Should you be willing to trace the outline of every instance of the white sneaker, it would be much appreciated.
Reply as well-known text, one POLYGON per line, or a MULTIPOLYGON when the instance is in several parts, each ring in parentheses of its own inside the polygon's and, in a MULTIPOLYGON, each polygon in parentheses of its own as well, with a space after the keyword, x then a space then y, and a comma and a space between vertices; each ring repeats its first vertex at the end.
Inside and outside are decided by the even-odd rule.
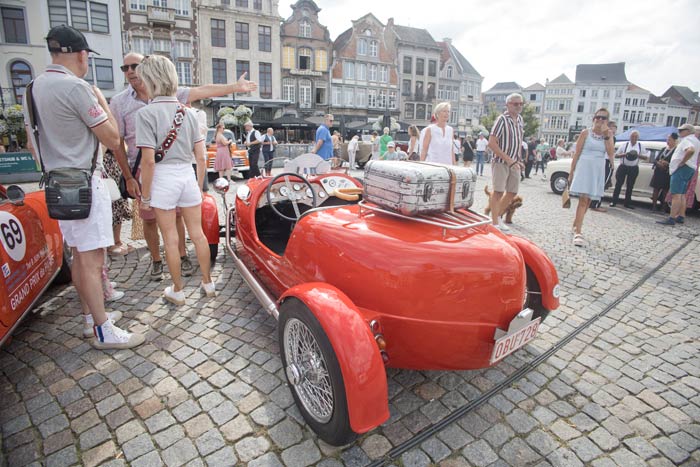
POLYGON ((179 292, 174 291, 173 286, 167 286, 163 294, 164 299, 176 305, 181 306, 185 304, 185 295, 183 290, 177 291, 179 292))
POLYGON ((500 230, 505 233, 509 232, 512 230, 501 220, 503 219, 499 219, 499 221, 496 227, 500 230))
MULTIPOLYGON (((93 327, 94 325, 93 315, 89 314, 84 316, 84 323, 83 336, 86 338, 94 337, 95 335, 93 327)), ((109 321, 115 322, 122 318, 122 312, 118 311, 114 311, 112 312, 107 312, 107 317, 109 321)))
POLYGON ((205 293, 207 297, 216 297, 215 284, 212 280, 212 282, 208 283, 201 282, 201 290, 205 293))
POLYGON ((111 296, 107 297, 105 297, 105 301, 108 302, 117 301, 124 297, 125 293, 123 291, 113 290, 113 292, 111 296))
POLYGON ((92 341, 92 345, 96 348, 101 349, 125 349, 135 347, 141 344, 145 341, 144 335, 137 333, 130 333, 119 328, 114 325, 111 320, 108 320, 100 326, 94 326, 96 338, 92 341))

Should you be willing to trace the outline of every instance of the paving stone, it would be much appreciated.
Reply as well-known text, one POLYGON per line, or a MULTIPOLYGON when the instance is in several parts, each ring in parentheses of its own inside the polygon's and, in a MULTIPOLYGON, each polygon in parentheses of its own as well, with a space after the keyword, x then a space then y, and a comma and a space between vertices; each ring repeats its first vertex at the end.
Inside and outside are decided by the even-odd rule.
POLYGON ((226 444, 222 436, 217 429, 211 429, 205 433, 200 436, 195 442, 197 448, 202 456, 206 456, 220 449, 226 444))
POLYGON ((671 439, 664 437, 653 439, 652 443, 656 448, 673 462, 676 464, 680 464, 686 461, 690 457, 690 453, 679 447, 671 439))
POLYGON ((269 452, 248 463, 248 467, 284 467, 284 464, 282 464, 276 454, 269 452))
POLYGON ((158 467, 164 465, 162 460, 159 454, 155 450, 148 453, 131 462, 131 467, 158 467))
POLYGON ((7 455, 7 465, 14 466, 27 465, 34 462, 40 458, 40 453, 38 445, 35 443, 29 443, 15 449, 7 455))
POLYGON ((632 438, 624 439, 624 444, 628 449, 641 458, 645 460, 656 455, 659 451, 652 445, 648 441, 641 437, 636 437, 632 438))
POLYGON ((170 467, 183 465, 198 456, 197 450, 191 440, 184 438, 174 444, 166 449, 160 454, 165 464, 170 467))
POLYGON ((442 442, 436 437, 431 437, 431 438, 422 443, 421 446, 422 451, 428 455, 432 461, 436 463, 448 457, 451 453, 450 448, 442 442))
POLYGON ((117 452, 113 441, 109 441, 105 443, 82 453, 82 462, 87 467, 93 467, 100 465, 106 461, 115 457, 117 452))
POLYGON ((169 428, 154 435, 153 438, 160 448, 161 449, 165 449, 170 446, 174 444, 185 437, 185 433, 183 427, 180 425, 174 425, 169 428))
POLYGON ((106 424, 102 423, 82 433, 79 438, 80 445, 80 449, 84 451, 92 448, 112 438, 106 424))
POLYGON ((609 455, 618 465, 626 466, 627 465, 633 466, 639 465, 643 465, 643 460, 625 448, 621 447, 609 455))
POLYGON ((495 425, 491 428, 482 434, 481 438, 482 438, 489 442, 490 445, 497 447, 502 445, 514 436, 515 436, 515 432, 509 426, 505 424, 500 423, 495 425))
POLYGON ((64 448, 59 451, 47 456, 45 459, 45 467, 65 467, 73 465, 79 464, 78 455, 75 446, 69 446, 64 448))
POLYGON ((104 416, 117 409, 121 407, 125 404, 125 398, 120 394, 116 394, 101 401, 96 404, 96 410, 100 416, 104 416))
MULTIPOLYGON (((269 442, 263 436, 255 437, 251 436, 243 439, 235 444, 235 449, 238 455, 238 458, 243 462, 247 462, 260 456, 268 450, 270 446, 269 442)), ((287 465, 287 461, 284 457, 284 452, 282 456, 287 465)), ((290 459, 292 462, 294 459, 290 459)))
POLYGON ((199 414, 202 410, 196 402, 190 399, 177 406, 172 412, 173 416, 175 417, 178 422, 184 422, 199 414))
POLYGON ((482 440, 478 440, 465 447, 462 451, 462 455, 472 464, 478 467, 486 466, 498 460, 498 456, 492 449, 486 441, 482 440))
POLYGON ((621 421, 615 417, 608 417, 602 424, 611 434, 619 439, 622 439, 632 434, 633 434, 633 430, 629 426, 629 425, 621 421))
POLYGON ((570 450, 563 447, 561 447, 548 455, 546 458, 549 463, 554 466, 581 467, 585 466, 578 458, 575 453, 570 450))
POLYGON ((116 429, 117 442, 121 445, 137 436, 145 431, 140 422, 136 420, 132 420, 116 429))
POLYGON ((144 433, 122 445, 122 451, 127 461, 132 461, 152 451, 155 451, 155 447, 153 444, 149 435, 144 433))
POLYGON ((198 402, 202 409, 207 412, 211 410, 225 401, 224 397, 217 391, 216 392, 212 392, 198 399, 198 402))
POLYGON ((465 431, 456 424, 452 424, 437 434, 438 438, 446 444, 453 450, 458 450, 467 444, 473 441, 474 439, 470 434, 465 431))
POLYGON ((500 452, 501 457, 510 465, 530 465, 532 464, 541 458, 539 454, 532 449, 520 438, 514 438, 505 444, 502 448, 500 452))
POLYGON ((39 425, 38 428, 43 438, 46 438, 51 435, 59 432, 70 426, 68 420, 65 415, 61 414, 54 417, 39 425))
POLYGON ((411 449, 401 455, 401 463, 406 467, 427 467, 431 464, 430 459, 427 454, 418 449, 411 449))
POLYGON ((268 427, 276 424, 285 417, 285 412, 273 403, 268 403, 254 410, 250 415, 254 422, 261 426, 268 427))
POLYGON ((570 441, 569 441, 568 445, 576 454, 578 458, 585 463, 589 463, 589 462, 603 454, 602 452, 591 440, 584 436, 570 441))
POLYGON ((365 453, 359 446, 354 446, 350 448, 343 451, 340 456, 343 463, 348 467, 363 467, 369 464, 370 460, 365 453))
POLYGON ((177 422, 168 411, 164 410, 147 419, 145 422, 147 428, 151 433, 155 433, 164 429, 177 422))
POLYGON ((303 437, 301 428, 294 422, 288 419, 287 418, 268 430, 268 434, 274 443, 281 449, 285 449, 299 442, 303 437))
MULTIPOLYGON (((50 436, 43 441, 43 449, 44 455, 48 455, 75 443, 71 430, 67 429, 50 436)), ((31 432, 27 430, 29 437, 29 441, 34 440, 31 432)), ((5 448, 8 449, 7 443, 5 443, 5 448)))
POLYGON ((516 409, 510 414, 506 416, 506 420, 514 431, 519 434, 525 434, 529 432, 538 425, 537 421, 530 416, 521 409, 516 409))

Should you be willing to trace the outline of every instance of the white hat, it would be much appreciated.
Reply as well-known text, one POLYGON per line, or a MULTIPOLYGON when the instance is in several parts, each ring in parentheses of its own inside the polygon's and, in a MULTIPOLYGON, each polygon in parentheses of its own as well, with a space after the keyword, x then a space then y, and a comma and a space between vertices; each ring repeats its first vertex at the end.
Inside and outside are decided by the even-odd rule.
POLYGON ((392 141, 391 141, 387 143, 387 148, 391 147, 395 147, 395 143, 392 141))
POLYGON ((244 123, 244 126, 254 126, 254 123, 250 120, 249 120, 244 123))

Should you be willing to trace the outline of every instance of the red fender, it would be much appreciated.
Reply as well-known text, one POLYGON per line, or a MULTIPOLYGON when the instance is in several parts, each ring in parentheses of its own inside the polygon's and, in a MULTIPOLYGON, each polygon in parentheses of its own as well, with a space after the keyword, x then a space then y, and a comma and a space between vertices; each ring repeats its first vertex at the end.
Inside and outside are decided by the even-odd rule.
POLYGON ((217 205, 214 196, 208 193, 204 193, 201 208, 202 228, 209 244, 218 244, 220 239, 219 234, 219 222, 217 205))
POLYGON ((529 240, 515 236, 508 236, 509 240, 519 248, 526 264, 534 273, 540 286, 542 297, 542 304, 546 309, 551 311, 557 309, 559 306, 560 287, 557 273, 553 264, 547 255, 542 250, 529 240))
POLYGON ((314 315, 327 335, 334 350, 342 372, 346 393, 351 428, 356 433, 365 433, 378 426, 389 418, 388 399, 388 390, 386 372, 378 347, 366 321, 352 301, 340 290, 326 283, 307 283, 293 287, 285 292, 280 299, 280 304, 288 297, 295 297, 302 301, 314 315))

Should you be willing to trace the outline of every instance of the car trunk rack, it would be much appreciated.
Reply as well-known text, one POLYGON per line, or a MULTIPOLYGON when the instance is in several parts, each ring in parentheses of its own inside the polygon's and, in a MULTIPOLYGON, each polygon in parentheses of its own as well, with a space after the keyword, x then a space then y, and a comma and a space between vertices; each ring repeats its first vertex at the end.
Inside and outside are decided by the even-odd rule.
POLYGON ((442 212, 430 214, 425 214, 413 216, 408 216, 378 206, 365 200, 362 200, 357 203, 360 207, 360 216, 364 215, 363 210, 385 214, 411 221, 419 222, 439 227, 443 229, 443 236, 449 230, 461 230, 491 224, 491 218, 468 209, 460 209, 450 212, 442 212))

